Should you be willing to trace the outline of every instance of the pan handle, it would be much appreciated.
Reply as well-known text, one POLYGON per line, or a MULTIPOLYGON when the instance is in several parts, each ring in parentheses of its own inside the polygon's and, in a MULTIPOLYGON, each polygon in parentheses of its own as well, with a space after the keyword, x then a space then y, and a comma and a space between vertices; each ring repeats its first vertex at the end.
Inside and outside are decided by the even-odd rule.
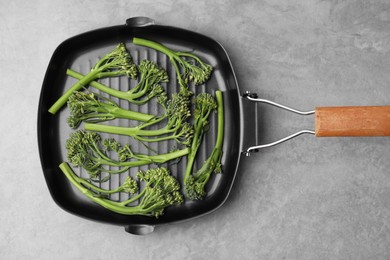
POLYGON ((133 17, 126 20, 126 25, 130 27, 143 27, 153 25, 155 24, 155 21, 152 19, 148 17, 133 17))
POLYGON ((262 148, 270 147, 281 143, 303 134, 312 134, 318 137, 351 137, 374 136, 390 136, 390 106, 361 106, 339 107, 318 107, 312 111, 301 111, 267 100, 258 98, 257 94, 247 92, 242 96, 250 101, 266 103, 301 115, 310 115, 315 114, 315 130, 303 130, 271 143, 248 147, 244 152, 245 155, 249 156, 251 152, 255 152, 262 148))
POLYGON ((318 137, 331 137, 354 136, 390 136, 390 106, 352 106, 350 107, 318 107, 315 111, 315 135, 318 137))

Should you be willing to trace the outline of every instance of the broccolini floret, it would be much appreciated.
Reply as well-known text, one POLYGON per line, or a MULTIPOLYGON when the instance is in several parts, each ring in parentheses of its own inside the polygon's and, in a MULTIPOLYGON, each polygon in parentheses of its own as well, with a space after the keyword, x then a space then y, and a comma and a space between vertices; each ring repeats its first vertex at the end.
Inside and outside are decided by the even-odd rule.
MULTIPOLYGON (((127 91, 122 91, 114 89, 95 81, 90 82, 89 85, 97 89, 110 95, 121 99, 126 100, 134 104, 141 105, 146 103, 155 97, 165 96, 166 94, 160 83, 168 82, 168 76, 166 71, 155 63, 151 61, 147 60, 142 60, 138 67, 139 75, 139 80, 137 84, 132 88, 127 91)), ((82 79, 83 75, 76 72, 70 69, 68 69, 66 74, 77 79, 82 79)))
POLYGON ((96 203, 110 210, 120 214, 129 215, 143 215, 157 218, 163 214, 166 207, 174 205, 179 205, 183 203, 183 197, 180 191, 180 185, 177 179, 172 176, 167 168, 162 167, 138 172, 136 176, 137 179, 144 183, 144 188, 136 195, 124 201, 117 202, 98 196, 100 191, 91 186, 85 187, 79 180, 77 176, 66 162, 62 162, 59 166, 64 174, 72 184, 76 187, 86 196, 96 203), (137 206, 128 205, 138 200, 139 202, 137 206))
POLYGON ((151 48, 161 52, 168 56, 169 60, 173 65, 175 69, 178 82, 182 89, 182 91, 186 90, 184 91, 189 95, 193 94, 188 90, 188 84, 190 80, 196 85, 202 84, 206 82, 210 77, 213 69, 211 65, 207 64, 194 54, 192 53, 175 51, 159 43, 148 40, 134 37, 133 40, 133 44, 151 48))
POLYGON ((61 96, 48 110, 50 113, 55 114, 65 104, 72 93, 81 89, 86 86, 91 82, 97 79, 109 77, 120 76, 125 75, 131 78, 136 78, 137 74, 137 69, 130 54, 128 53, 124 44, 120 43, 115 49, 101 58, 91 69, 89 73, 84 76, 61 96))
POLYGON ((138 112, 124 109, 120 107, 117 103, 109 99, 95 93, 89 92, 85 92, 75 91, 69 98, 67 104, 70 111, 70 115, 67 119, 68 125, 72 128, 77 128, 81 122, 89 122, 94 123, 111 120, 118 118, 133 120, 144 122, 148 121, 155 116, 138 112))

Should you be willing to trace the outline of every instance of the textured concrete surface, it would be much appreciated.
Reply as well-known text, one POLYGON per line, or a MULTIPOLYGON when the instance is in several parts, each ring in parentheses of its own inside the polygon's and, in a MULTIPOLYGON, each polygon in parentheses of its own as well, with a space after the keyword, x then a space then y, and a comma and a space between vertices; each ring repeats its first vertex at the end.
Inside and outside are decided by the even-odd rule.
MULTIPOLYGON (((160 227, 151 235, 138 237, 126 234, 121 227, 99 224, 70 215, 59 208, 50 197, 40 168, 36 136, 36 118, 39 93, 46 67, 55 48, 64 40, 72 36, 92 29, 125 23, 126 18, 142 15, 152 17, 162 24, 178 26, 209 35, 222 43, 231 55, 241 89, 253 91, 266 98, 302 109, 328 105, 390 105, 390 2, 385 0, 335 1, 284 1, 280 0, 194 1, 17 1, 4 3, 0 10, 0 44, 1 128, 0 237, 0 259, 257 259, 390 259, 390 138, 343 138, 317 139, 312 136, 302 136, 276 147, 267 149, 242 161, 239 174, 227 203, 213 214, 188 222, 160 227)), ((265 105, 261 112, 262 128, 262 142, 271 141, 302 128, 312 128, 313 119, 293 115, 265 105)))

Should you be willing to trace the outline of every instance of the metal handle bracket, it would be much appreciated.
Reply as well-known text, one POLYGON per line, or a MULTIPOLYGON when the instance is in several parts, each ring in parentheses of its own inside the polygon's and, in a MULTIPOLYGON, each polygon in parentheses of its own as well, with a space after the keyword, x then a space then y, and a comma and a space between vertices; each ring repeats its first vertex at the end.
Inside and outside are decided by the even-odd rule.
MULTIPOLYGON (((251 93, 247 90, 242 96, 247 99, 254 102, 266 103, 285 110, 301 115, 311 115, 315 113, 315 111, 314 110, 308 111, 303 111, 299 110, 268 100, 264 99, 260 99, 256 93, 251 93)), ((259 149, 270 147, 277 145, 298 136, 304 134, 315 134, 315 130, 309 130, 305 129, 278 140, 267 144, 252 146, 248 148, 244 151, 242 152, 247 156, 251 156, 249 155, 253 152, 258 152, 259 149)))

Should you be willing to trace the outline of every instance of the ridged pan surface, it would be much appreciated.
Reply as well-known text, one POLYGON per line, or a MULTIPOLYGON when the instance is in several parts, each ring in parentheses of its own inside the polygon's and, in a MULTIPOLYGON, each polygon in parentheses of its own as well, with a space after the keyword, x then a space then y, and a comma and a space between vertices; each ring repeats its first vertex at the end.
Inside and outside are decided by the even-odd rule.
MULTIPOLYGON (((235 76, 228 57, 222 46, 210 38, 190 31, 171 27, 153 25, 144 27, 133 27, 125 25, 105 28, 85 33, 66 40, 55 51, 49 64, 42 88, 38 113, 38 141, 42 167, 48 187, 53 198, 58 205, 65 210, 75 215, 96 221, 120 225, 144 224, 149 225, 155 225, 186 220, 211 212, 221 206, 226 199, 232 186, 238 165, 241 150, 240 143, 240 117, 239 96, 235 76), (196 86, 190 85, 190 89, 196 94, 203 92, 214 93, 215 89, 223 91, 225 115, 225 135, 223 147, 224 154, 222 160, 223 174, 214 174, 207 187, 208 193, 207 197, 200 201, 194 201, 186 200, 184 204, 167 208, 164 215, 157 219, 152 217, 123 215, 112 212, 91 201, 69 183, 58 167, 61 162, 67 161, 65 143, 71 132, 75 131, 68 126, 66 122, 69 112, 66 106, 55 115, 48 113, 48 108, 68 89, 74 84, 75 80, 66 75, 66 69, 70 68, 85 75, 98 59, 111 50, 121 42, 125 43, 136 64, 145 59, 154 61, 167 70, 170 81, 163 86, 170 97, 172 93, 179 91, 174 70, 167 57, 163 54, 144 47, 135 46, 132 42, 132 37, 138 37, 156 41, 176 50, 185 51, 191 51, 215 68, 212 77, 205 85, 196 86)), ((206 134, 197 158, 195 169, 199 168, 212 151, 215 143, 217 131, 217 116, 215 112, 210 119, 210 129, 206 134)), ((100 93, 119 103, 121 107, 146 113, 160 114, 164 111, 154 100, 145 105, 140 106, 129 104, 129 102, 111 97, 104 93, 100 93)), ((101 184, 102 188, 111 189, 119 186, 128 175, 134 176, 138 170, 158 166, 151 165, 134 168, 119 175, 113 175, 110 180, 101 184)), ((101 82, 113 88, 125 91, 135 85, 137 81, 121 77, 101 80, 101 82)), ((177 164, 165 164, 182 185, 186 161, 185 157, 177 164)), ((130 143, 135 152, 150 154, 153 152, 128 137, 111 135, 123 144, 130 143)), ((173 141, 150 143, 151 148, 161 153, 166 153, 176 148, 181 148, 173 141)), ((122 119, 111 121, 107 124, 122 126, 135 126, 137 122, 122 119)), ((111 199, 119 201, 126 199, 128 195, 122 193, 111 196, 111 199)), ((84 171, 78 168, 74 168, 76 174, 85 177, 89 176, 84 171)), ((100 92, 88 86, 88 91, 99 93, 100 92)))

